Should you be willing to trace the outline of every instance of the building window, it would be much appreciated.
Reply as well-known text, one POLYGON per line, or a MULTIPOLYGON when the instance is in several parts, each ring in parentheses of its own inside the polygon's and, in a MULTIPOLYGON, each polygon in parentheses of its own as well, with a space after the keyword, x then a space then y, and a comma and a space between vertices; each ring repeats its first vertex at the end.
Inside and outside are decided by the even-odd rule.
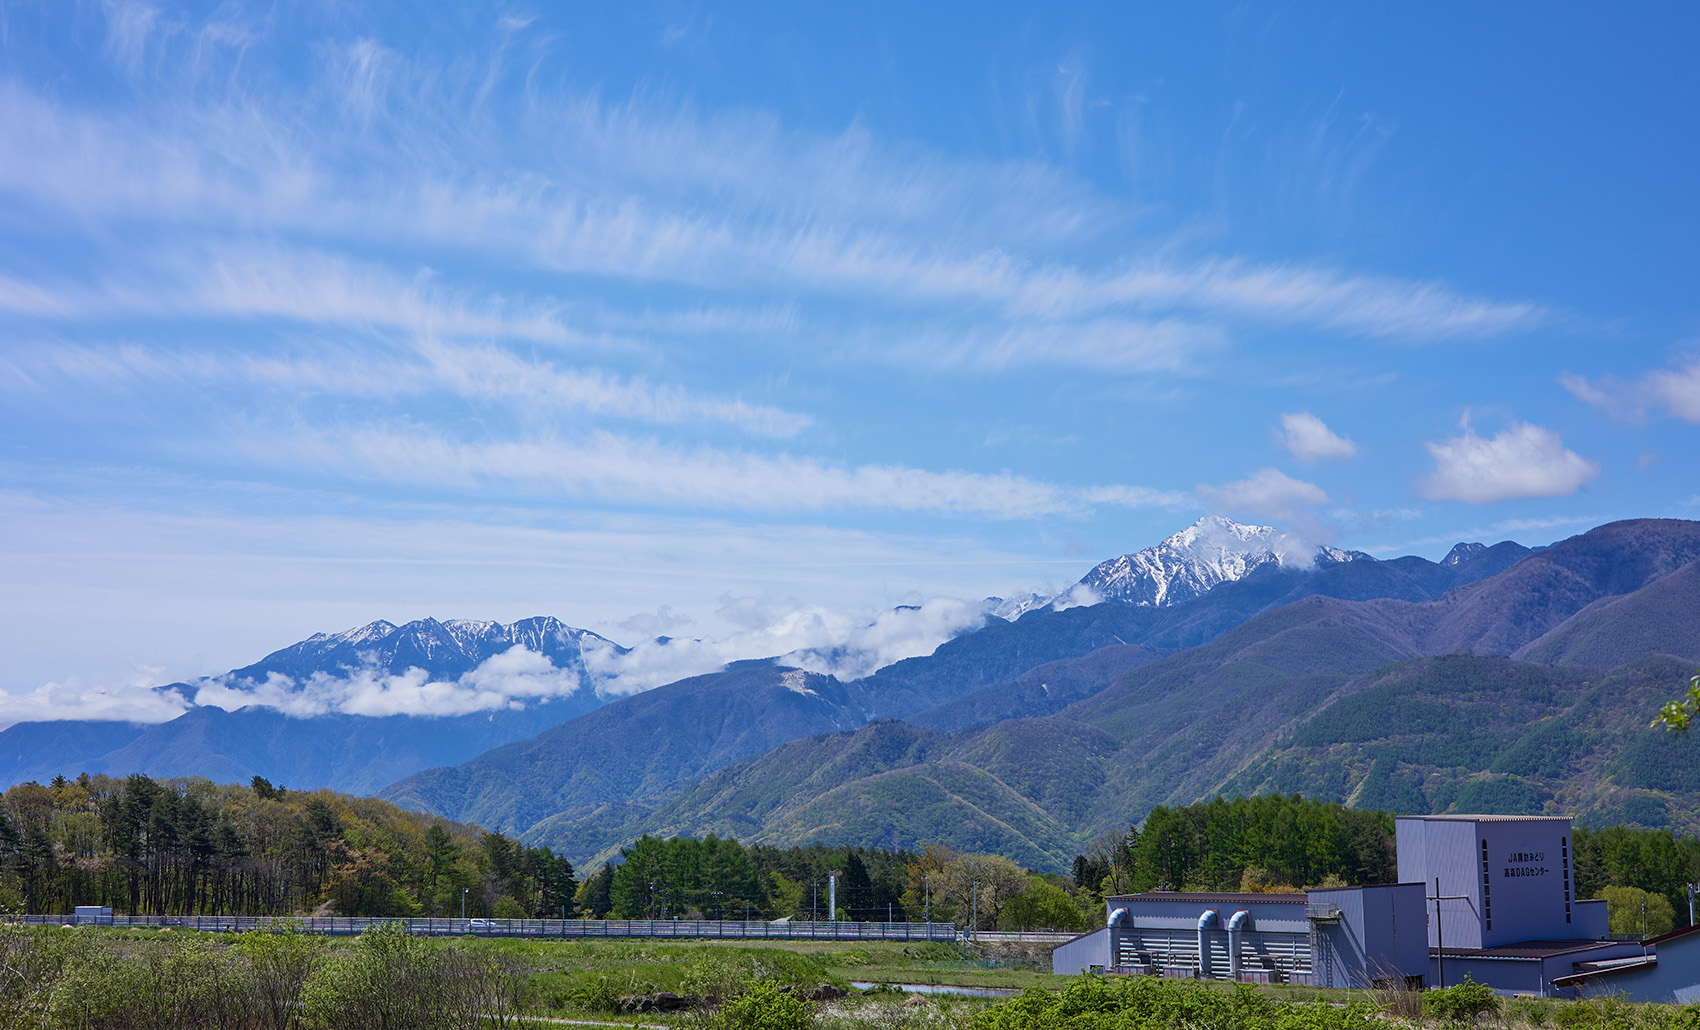
POLYGON ((1571 893, 1570 868, 1568 850, 1568 836, 1561 836, 1561 862, 1566 924, 1572 924, 1571 905, 1572 897, 1571 893))
POLYGON ((1491 881, 1491 870, 1488 844, 1485 839, 1480 841, 1482 870, 1483 912, 1485 929, 1492 930, 1491 881))

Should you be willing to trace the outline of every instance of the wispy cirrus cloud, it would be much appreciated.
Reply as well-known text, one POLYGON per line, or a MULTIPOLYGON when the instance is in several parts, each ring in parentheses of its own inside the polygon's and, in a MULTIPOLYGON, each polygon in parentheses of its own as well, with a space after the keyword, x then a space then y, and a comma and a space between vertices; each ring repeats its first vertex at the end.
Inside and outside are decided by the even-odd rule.
POLYGON ((868 347, 894 360, 990 372, 1031 366, 1081 368, 1115 372, 1182 372, 1202 367, 1205 361, 1228 348, 1227 334, 1214 325, 1181 319, 1144 320, 1105 316, 1082 322, 1028 322, 994 328, 973 328, 912 334, 895 333, 898 343, 873 344, 868 347))
POLYGON ((426 339, 400 349, 319 346, 311 355, 272 355, 226 350, 168 350, 157 347, 58 345, 26 349, 0 359, 0 389, 45 390, 49 378, 62 378, 83 386, 122 388, 167 384, 186 387, 242 384, 277 389, 299 397, 314 394, 348 398, 386 398, 446 392, 463 399, 513 405, 523 414, 581 413, 665 425, 719 422, 759 436, 791 437, 811 425, 810 416, 734 399, 707 396, 673 385, 659 385, 597 369, 580 369, 522 357, 490 345, 461 345, 426 339))
POLYGON ((1672 362, 1668 368, 1651 370, 1630 381, 1608 376, 1594 381, 1572 374, 1565 374, 1560 378, 1561 385, 1579 399, 1616 417, 1634 421, 1642 420, 1649 408, 1660 407, 1671 417, 1700 424, 1700 357, 1688 357, 1672 362))
POLYGON ((81 321, 131 316, 220 320, 277 318, 310 324, 400 330, 432 335, 482 337, 580 347, 614 342, 571 329, 564 318, 562 303, 483 295, 450 287, 427 269, 407 278, 380 265, 320 251, 226 250, 167 254, 151 262, 139 253, 129 269, 94 282, 30 282, 0 275, 0 311, 21 315, 81 321))
POLYGON ((548 436, 496 442, 464 442, 427 430, 365 426, 330 434, 305 431, 287 436, 265 433, 219 445, 222 453, 249 462, 287 464, 355 479, 465 489, 500 484, 528 493, 673 508, 773 511, 883 510, 1010 519, 1083 514, 1093 503, 1138 507, 1166 505, 1179 498, 1162 491, 1123 486, 1072 488, 1015 475, 928 470, 898 465, 838 465, 811 458, 766 455, 702 446, 684 446, 601 431, 575 437, 548 436))
MULTIPOLYGON (((761 118, 703 118, 689 111, 575 98, 526 108, 510 124, 470 115, 463 125, 438 117, 400 120, 408 137, 366 175, 350 176, 347 155, 371 148, 347 112, 309 128, 250 96, 246 103, 175 105, 149 118, 73 110, 12 84, 0 96, 17 115, 0 128, 0 187, 80 214, 292 231, 330 240, 364 236, 523 260, 540 269, 720 288, 744 288, 757 283, 907 303, 966 302, 1039 320, 1080 319, 1115 310, 1193 312, 1237 320, 1305 325, 1352 334, 1419 340, 1486 337, 1546 324, 1555 315, 1535 302, 1472 297, 1438 283, 1359 274, 1306 264, 1260 265, 1224 258, 1126 257, 1095 267, 1050 256, 1057 245, 1094 239, 1119 218, 1115 206, 1044 166, 953 160, 876 142, 859 129, 828 137, 785 132, 761 118), (572 140, 517 164, 478 157, 508 158, 518 138, 572 140)), ((421 72, 391 69, 389 76, 415 76, 397 95, 423 105, 421 72)), ((372 105, 375 84, 339 90, 358 109, 372 105)))

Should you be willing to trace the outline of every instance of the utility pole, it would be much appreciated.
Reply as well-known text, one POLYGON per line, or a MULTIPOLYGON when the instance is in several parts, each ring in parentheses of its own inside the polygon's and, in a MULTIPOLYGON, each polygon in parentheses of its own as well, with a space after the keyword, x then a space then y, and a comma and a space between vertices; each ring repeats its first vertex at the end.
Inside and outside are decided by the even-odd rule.
POLYGON ((1686 885, 1689 905, 1690 923, 1691 927, 1697 925, 1696 914, 1696 901, 1697 895, 1700 895, 1700 884, 1691 883, 1686 885))
POLYGON ((836 922, 838 919, 836 901, 836 881, 838 874, 838 870, 831 870, 829 873, 829 921, 836 922))
POLYGON ((714 897, 715 919, 719 921, 721 913, 721 904, 720 899, 723 892, 716 890, 710 893, 714 897))
MULTIPOLYGON (((470 888, 463 887, 461 902, 461 917, 463 921, 466 919, 466 898, 470 888)), ((1692 898, 1691 900, 1691 909, 1692 907, 1692 898)))
POLYGON ((818 922, 818 892, 819 884, 811 884, 812 895, 811 910, 811 921, 818 922))
POLYGON ((1438 985, 1441 989, 1445 989, 1444 963, 1443 925, 1440 902, 1444 900, 1467 900, 1468 896, 1463 895, 1455 896, 1441 896, 1440 891, 1440 877, 1435 877, 1435 894, 1431 900, 1435 901, 1436 915, 1436 936, 1437 940, 1436 955, 1437 975, 1439 981, 1438 985))
MULTIPOLYGON (((930 873, 924 876, 924 894, 925 898, 924 911, 924 922, 930 924, 931 920, 930 911, 930 873)), ((1692 908, 1692 892, 1691 890, 1691 910, 1692 908)))
POLYGON ((978 907, 977 902, 978 888, 982 885, 982 881, 974 881, 974 910, 973 914, 975 939, 977 942, 978 928, 978 907))

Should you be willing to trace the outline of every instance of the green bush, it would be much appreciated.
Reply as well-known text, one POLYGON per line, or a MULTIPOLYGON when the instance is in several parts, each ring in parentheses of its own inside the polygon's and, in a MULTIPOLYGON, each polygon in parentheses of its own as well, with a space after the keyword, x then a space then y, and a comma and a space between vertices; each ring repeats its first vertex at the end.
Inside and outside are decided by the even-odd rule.
POLYGON ((1467 975, 1464 982, 1451 987, 1429 991, 1424 998, 1425 1012, 1433 1018, 1449 1022, 1471 1022, 1483 1015, 1499 1012, 1501 1001, 1491 987, 1473 982, 1467 975))
POLYGON ((490 1018, 505 1019, 521 1006, 519 975, 493 957, 410 937, 400 924, 378 924, 364 932, 353 947, 338 952, 310 975, 301 990, 301 1014, 304 1025, 334 1030, 356 1026, 364 1030, 466 1030, 487 1025, 490 1018))
POLYGON ((302 986, 324 962, 329 942, 325 936, 300 932, 294 921, 284 921, 265 929, 242 934, 236 940, 234 949, 247 965, 248 988, 255 1025, 266 1030, 294 1030, 302 986))
POLYGON ((712 1025, 728 1030, 811 1030, 815 1022, 815 1007, 795 991, 785 991, 775 982, 768 979, 749 982, 745 993, 726 1002, 712 1025))
POLYGON ((1080 1027, 1095 1030, 1189 1030, 1200 1027, 1230 1027, 1239 1030, 1366 1030, 1387 1025, 1367 1005, 1356 1002, 1343 1006, 1296 1004, 1276 999, 1246 984, 1224 990, 1198 982, 1146 977, 1105 978, 1087 975, 1075 979, 1059 993, 1031 987, 1012 999, 977 1013, 972 1024, 974 1030, 1051 1030, 1058 1027, 1080 1027))

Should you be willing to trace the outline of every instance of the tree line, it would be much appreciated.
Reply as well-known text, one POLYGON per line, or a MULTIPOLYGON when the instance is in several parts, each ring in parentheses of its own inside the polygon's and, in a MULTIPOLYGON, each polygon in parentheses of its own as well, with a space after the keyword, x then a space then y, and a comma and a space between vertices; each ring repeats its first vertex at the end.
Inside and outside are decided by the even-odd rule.
MULTIPOLYGON (((1155 807, 1143 824, 1104 838, 1073 862, 1073 878, 1082 903, 1111 895, 1159 889, 1198 891, 1296 891, 1308 886, 1358 885, 1396 882, 1397 876, 1393 813, 1363 810, 1291 796, 1272 795, 1213 800, 1181 807, 1155 807)), ((1603 898, 1613 905, 1614 932, 1631 932, 1616 927, 1644 893, 1656 899, 1648 932, 1689 925, 1686 885, 1700 882, 1700 840, 1679 837, 1668 830, 1617 826, 1594 828, 1576 825, 1571 842, 1577 898, 1603 898)))
MULTIPOLYGON (((76 905, 109 905, 121 912, 150 915, 246 915, 457 916, 569 918, 773 918, 975 922, 983 929, 1037 927, 1078 930, 1097 922, 1106 896, 1157 889, 1213 891, 1295 891, 1307 886, 1388 883, 1397 878, 1392 814, 1276 795, 1155 808, 1142 824, 1101 838, 1064 875, 1035 873, 1003 858, 929 845, 917 851, 851 847, 746 845, 729 838, 641 838, 580 883, 566 858, 498 833, 327 790, 285 791, 256 776, 249 786, 216 785, 203 778, 167 780, 87 775, 16 785, 0 796, 0 912, 67 912, 76 905), (830 909, 828 882, 838 872, 837 912, 830 909)), ((1577 897, 1614 899, 1614 920, 1649 895, 1650 926, 1688 926, 1687 884, 1700 882, 1700 842, 1660 830, 1578 826, 1572 840, 1577 897)))
POLYGON ((467 915, 518 917, 569 914, 578 885, 570 862, 546 848, 530 847, 503 835, 400 809, 389 802, 322 791, 283 790, 256 776, 248 787, 215 784, 203 778, 157 780, 140 774, 120 778, 86 775, 14 785, 0 797, 0 912, 67 912, 77 905, 108 905, 123 913, 152 915, 287 915, 325 912, 354 916, 428 916, 467 915))

